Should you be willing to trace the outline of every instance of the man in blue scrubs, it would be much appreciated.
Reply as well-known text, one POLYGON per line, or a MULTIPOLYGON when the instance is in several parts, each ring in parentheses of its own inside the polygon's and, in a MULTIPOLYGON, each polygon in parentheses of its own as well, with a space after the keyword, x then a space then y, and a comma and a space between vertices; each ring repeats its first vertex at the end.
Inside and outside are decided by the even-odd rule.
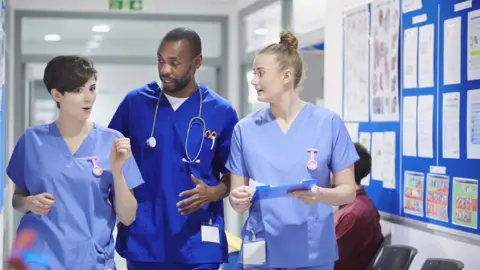
POLYGON ((160 81, 153 81, 128 93, 117 110, 109 127, 119 131, 131 139, 132 151, 141 171, 145 184, 134 191, 138 204, 137 220, 129 226, 119 226, 116 250, 119 254, 127 260, 128 269, 135 270, 164 269, 168 270, 197 269, 218 269, 227 258, 227 244, 224 232, 223 199, 228 195, 229 175, 225 167, 230 148, 230 141, 234 127, 238 120, 237 113, 229 102, 205 86, 198 86, 195 80, 195 73, 202 63, 201 39, 192 29, 176 28, 167 33, 158 47, 157 58, 160 81))

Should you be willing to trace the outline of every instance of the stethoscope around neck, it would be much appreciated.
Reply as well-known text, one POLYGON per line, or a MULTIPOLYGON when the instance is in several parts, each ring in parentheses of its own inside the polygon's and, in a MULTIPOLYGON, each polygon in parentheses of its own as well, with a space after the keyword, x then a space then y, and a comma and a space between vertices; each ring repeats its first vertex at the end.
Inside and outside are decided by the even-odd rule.
MULTIPOLYGON (((187 163, 191 163, 199 164, 200 162, 199 156, 200 156, 203 145, 205 139, 206 125, 205 120, 201 117, 202 109, 202 103, 203 99, 201 91, 197 85, 197 90, 199 94, 199 108, 198 115, 190 119, 188 126, 187 131, 185 142, 185 150, 184 148, 186 158, 182 158, 182 162, 187 163), (201 143, 196 155, 192 160, 188 152, 188 141, 190 133, 192 127, 195 123, 199 124, 202 128, 201 143)), ((146 141, 147 146, 151 148, 155 148, 157 143, 155 136, 154 138, 154 133, 159 104, 163 94, 163 91, 159 82, 160 93, 157 101, 152 126, 151 133, 149 137, 146 141)))

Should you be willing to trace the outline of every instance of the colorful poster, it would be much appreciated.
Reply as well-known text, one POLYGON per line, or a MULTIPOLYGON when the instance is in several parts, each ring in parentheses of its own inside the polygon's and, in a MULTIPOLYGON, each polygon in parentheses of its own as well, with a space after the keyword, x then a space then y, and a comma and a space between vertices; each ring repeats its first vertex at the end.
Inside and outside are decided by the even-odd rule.
POLYGON ((449 177, 445 175, 427 174, 427 188, 426 192, 427 196, 426 203, 426 217, 432 219, 445 222, 449 222, 448 211, 449 183, 449 177))
POLYGON ((399 82, 398 73, 398 66, 399 61, 398 57, 399 37, 399 0, 382 0, 372 3, 371 12, 370 74, 370 109, 371 121, 375 122, 382 121, 399 121, 399 95, 398 86, 399 82))
POLYGON ((405 171, 404 176, 404 212, 413 215, 423 217, 424 215, 424 197, 425 177, 423 173, 405 171))
POLYGON ((478 227, 478 180, 472 179, 461 178, 453 177, 453 197, 452 201, 453 207, 452 222, 456 225, 477 229, 478 227))

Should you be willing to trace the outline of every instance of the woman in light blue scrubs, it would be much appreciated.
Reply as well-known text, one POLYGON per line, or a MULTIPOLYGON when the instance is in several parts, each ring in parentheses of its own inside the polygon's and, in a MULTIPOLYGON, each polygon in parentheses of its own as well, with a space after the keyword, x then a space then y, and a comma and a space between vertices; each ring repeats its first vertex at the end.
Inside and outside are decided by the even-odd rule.
POLYGON ((331 111, 303 101, 299 98, 299 88, 303 75, 303 63, 298 51, 298 42, 295 36, 289 32, 282 32, 279 43, 270 45, 261 50, 256 57, 253 64, 254 76, 251 83, 255 86, 259 101, 269 102, 270 107, 252 114, 241 120, 235 127, 232 139, 230 156, 226 166, 231 172, 231 191, 229 199, 232 206, 236 211, 241 212, 251 209, 242 231, 243 242, 240 260, 246 269, 288 269, 331 270, 338 257, 332 210, 332 205, 340 205, 352 202, 355 198, 354 163, 359 157, 341 118, 331 111), (317 183, 310 191, 294 191, 285 197, 251 201, 252 193, 249 187, 253 181, 274 186, 299 183, 305 179, 315 179, 317 183), (330 172, 334 176, 335 189, 330 186, 330 172))
POLYGON ((137 202, 131 190, 144 182, 135 161, 131 156, 130 140, 118 132, 98 125, 89 120, 90 114, 96 98, 96 72, 91 61, 77 56, 60 56, 53 59, 47 64, 44 75, 44 82, 49 92, 57 104, 59 111, 58 119, 54 123, 41 124, 28 128, 19 138, 7 167, 7 174, 16 185, 12 203, 16 210, 25 213, 20 222, 18 232, 24 229, 34 229, 37 234, 37 239, 31 251, 39 253, 48 260, 49 267, 32 266, 32 269, 67 269, 71 270, 102 269, 114 269, 114 243, 112 232, 118 220, 122 223, 128 225, 136 219, 137 202))

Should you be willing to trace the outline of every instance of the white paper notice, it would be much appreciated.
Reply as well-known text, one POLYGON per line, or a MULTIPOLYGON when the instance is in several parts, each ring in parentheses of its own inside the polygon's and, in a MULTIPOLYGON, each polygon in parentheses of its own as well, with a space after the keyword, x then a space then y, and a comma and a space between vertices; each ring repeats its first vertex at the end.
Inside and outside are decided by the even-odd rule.
POLYGON ((403 75, 403 85, 404 89, 417 88, 417 64, 418 42, 418 26, 413 28, 407 29, 404 32, 404 43, 403 60, 404 64, 403 75))
POLYGON ((345 123, 346 128, 351 138, 352 142, 358 142, 358 136, 359 124, 357 123, 345 123))
POLYGON ((403 147, 402 151, 404 156, 417 156, 417 147, 416 143, 417 129, 417 96, 405 96, 403 99, 403 111, 402 115, 403 121, 402 133, 403 147))
POLYGON ((468 66, 467 71, 467 76, 468 80, 476 80, 480 79, 480 9, 478 9, 468 13, 468 47, 467 45, 468 50, 467 59, 468 66))
POLYGON ((480 159, 480 90, 471 90, 467 92, 467 159, 480 159))
POLYGON ((371 153, 372 159, 372 165, 371 178, 375 180, 382 181, 383 181, 384 162, 383 157, 383 133, 381 132, 376 132, 372 133, 372 149, 371 153))
POLYGON ((422 8, 422 0, 403 0, 402 3, 402 9, 403 13, 405 13, 417 10, 422 8))
POLYGON ((443 93, 443 109, 442 136, 442 140, 443 158, 459 159, 460 153, 459 123, 460 121, 460 92, 452 92, 450 93, 443 93))
POLYGON ((433 158, 433 131, 434 95, 424 95, 418 97, 418 110, 417 117, 418 141, 418 157, 433 158))
POLYGON ((356 9, 346 12, 344 22, 344 112, 344 121, 369 121, 369 73, 367 68, 369 61, 369 34, 370 30, 368 5, 364 5, 356 9))
MULTIPOLYGON (((368 132, 360 132, 359 135, 359 143, 363 146, 370 152, 371 152, 371 134, 368 132)), ((369 173, 366 177, 361 180, 361 184, 365 186, 369 186, 370 182, 370 175, 369 173)))
POLYGON ((435 28, 434 24, 429 24, 419 28, 419 43, 418 76, 418 82, 420 88, 430 87, 434 87, 434 46, 435 32, 435 28))
POLYGON ((456 17, 444 21, 444 60, 444 85, 458 84, 460 83, 461 57, 461 17, 456 17))
POLYGON ((383 137, 383 149, 382 153, 384 164, 383 171, 382 176, 383 174, 383 187, 385 188, 396 189, 395 165, 395 161, 396 145, 395 141, 396 137, 396 132, 384 132, 383 137))

